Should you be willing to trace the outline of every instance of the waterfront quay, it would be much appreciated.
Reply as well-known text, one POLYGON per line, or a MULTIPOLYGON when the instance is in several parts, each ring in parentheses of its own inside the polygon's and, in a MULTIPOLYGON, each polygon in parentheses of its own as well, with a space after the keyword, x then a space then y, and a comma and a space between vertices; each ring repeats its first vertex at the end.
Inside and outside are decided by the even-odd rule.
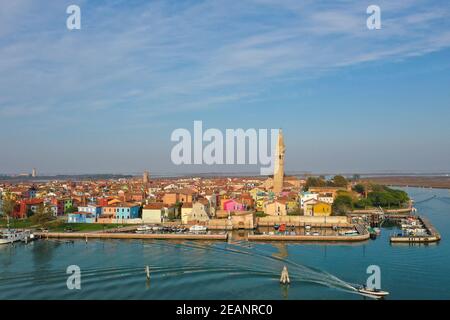
POLYGON ((68 238, 91 239, 144 239, 187 240, 222 240, 226 241, 228 237, 226 233, 220 234, 192 234, 188 233, 182 234, 158 233, 119 233, 87 232, 86 233, 76 232, 67 233, 61 232, 41 232, 34 234, 38 237, 42 239, 57 238, 68 238))
POLYGON ((370 235, 367 231, 366 233, 356 235, 348 236, 334 235, 336 236, 330 235, 320 235, 316 236, 312 235, 275 235, 277 234, 269 235, 248 235, 248 240, 251 241, 326 241, 335 242, 333 241, 346 242, 351 242, 364 241, 369 239, 370 235))

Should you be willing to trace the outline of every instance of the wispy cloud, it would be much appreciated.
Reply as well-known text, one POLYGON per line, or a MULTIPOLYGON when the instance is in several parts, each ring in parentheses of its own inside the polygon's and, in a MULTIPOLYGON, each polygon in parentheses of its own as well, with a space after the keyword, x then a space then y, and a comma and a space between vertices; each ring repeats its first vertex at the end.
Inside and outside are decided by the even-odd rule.
POLYGON ((71 112, 76 113, 126 109, 144 115, 154 115, 220 106, 227 103, 252 99, 271 82, 292 77, 309 77, 347 66, 374 61, 395 60, 430 53, 450 46, 450 8, 445 5, 437 5, 430 1, 377 1, 382 10, 382 30, 371 31, 366 28, 366 7, 371 3, 364 1, 331 1, 327 2, 282 0, 202 1, 158 1, 154 2, 126 1, 105 2, 79 1, 82 11, 82 31, 67 31, 65 27, 67 1, 39 3, 21 0, 4 3, 0 14, 0 114, 5 117, 71 112))

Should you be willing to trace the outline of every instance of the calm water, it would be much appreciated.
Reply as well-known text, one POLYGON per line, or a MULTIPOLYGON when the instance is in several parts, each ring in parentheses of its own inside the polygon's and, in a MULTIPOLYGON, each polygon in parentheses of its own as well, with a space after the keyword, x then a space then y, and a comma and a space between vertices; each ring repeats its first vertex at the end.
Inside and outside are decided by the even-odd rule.
POLYGON ((0 246, 0 299, 365 299, 349 288, 349 283, 366 283, 366 268, 373 264, 379 265, 382 273, 382 288, 391 292, 389 299, 450 299, 450 194, 448 190, 435 190, 410 188, 405 190, 417 201, 437 195, 433 200, 417 204, 420 214, 429 217, 444 239, 436 245, 390 245, 388 237, 395 229, 384 228, 378 240, 355 244, 332 244, 257 243, 235 240, 228 243, 218 242, 115 240, 65 241, 39 241, 26 245, 0 246), (81 266, 81 290, 68 290, 66 286, 66 267, 73 264, 81 266), (286 288, 279 285, 279 275, 284 264, 288 267, 292 285, 286 288), (147 283, 144 268, 148 264, 151 268, 151 279, 147 283))

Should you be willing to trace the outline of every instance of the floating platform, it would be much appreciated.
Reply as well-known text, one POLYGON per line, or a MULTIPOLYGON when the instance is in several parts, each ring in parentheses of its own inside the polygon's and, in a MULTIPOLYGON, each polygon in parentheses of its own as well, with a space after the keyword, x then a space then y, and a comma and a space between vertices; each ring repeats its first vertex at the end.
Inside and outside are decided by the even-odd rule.
POLYGON ((221 240, 226 241, 228 236, 225 234, 149 234, 127 233, 86 233, 74 232, 70 233, 58 232, 50 232, 46 233, 35 233, 35 235, 41 238, 69 238, 92 239, 154 239, 177 240, 221 240))

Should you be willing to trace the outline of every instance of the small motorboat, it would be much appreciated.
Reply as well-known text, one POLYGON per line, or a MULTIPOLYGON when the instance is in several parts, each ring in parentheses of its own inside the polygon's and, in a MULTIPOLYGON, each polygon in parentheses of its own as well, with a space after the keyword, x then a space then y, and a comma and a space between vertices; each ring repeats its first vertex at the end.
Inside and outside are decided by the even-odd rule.
POLYGON ((380 290, 378 289, 367 288, 366 286, 362 286, 362 287, 358 289, 357 288, 358 292, 369 295, 377 297, 377 298, 381 298, 386 296, 389 295, 389 292, 380 290))
POLYGON ((207 229, 207 227, 205 226, 197 225, 193 225, 195 226, 191 226, 189 230, 192 232, 197 232, 206 231, 207 229))
POLYGON ((346 230, 348 231, 343 231, 339 232, 339 235, 344 236, 349 236, 358 235, 358 231, 354 230, 346 230))
POLYGON ((152 229, 152 228, 146 225, 141 226, 137 227, 136 232, 138 233, 151 231, 152 229))

